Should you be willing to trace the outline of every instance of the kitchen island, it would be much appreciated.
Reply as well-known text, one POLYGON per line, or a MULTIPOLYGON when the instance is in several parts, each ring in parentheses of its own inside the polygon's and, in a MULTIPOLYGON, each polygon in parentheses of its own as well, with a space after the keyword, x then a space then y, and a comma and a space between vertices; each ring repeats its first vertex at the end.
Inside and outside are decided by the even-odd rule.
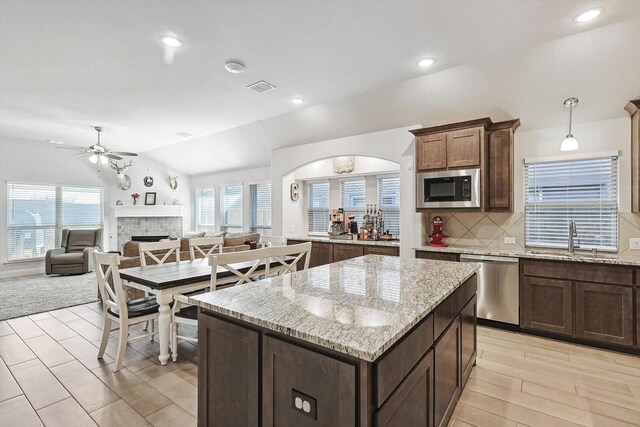
POLYGON ((200 426, 374 426, 437 426, 446 425, 475 362, 476 350, 476 265, 372 255, 353 259, 192 297, 189 301, 199 306, 199 338, 198 421, 200 426))

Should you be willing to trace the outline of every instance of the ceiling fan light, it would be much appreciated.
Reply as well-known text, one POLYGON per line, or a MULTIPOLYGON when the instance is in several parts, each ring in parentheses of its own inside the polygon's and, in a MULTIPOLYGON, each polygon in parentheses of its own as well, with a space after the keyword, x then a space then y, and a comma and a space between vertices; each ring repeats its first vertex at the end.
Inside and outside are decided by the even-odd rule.
POLYGON ((108 163, 108 159, 103 155, 101 155, 100 158, 101 163, 104 165, 106 165, 108 163))
POLYGON ((560 149, 562 151, 573 151, 578 150, 579 146, 578 141, 577 139, 573 137, 574 136, 570 134, 565 137, 566 138, 562 141, 560 149))
POLYGON ((89 161, 93 164, 96 164, 98 160, 97 155, 94 154, 89 157, 89 161))

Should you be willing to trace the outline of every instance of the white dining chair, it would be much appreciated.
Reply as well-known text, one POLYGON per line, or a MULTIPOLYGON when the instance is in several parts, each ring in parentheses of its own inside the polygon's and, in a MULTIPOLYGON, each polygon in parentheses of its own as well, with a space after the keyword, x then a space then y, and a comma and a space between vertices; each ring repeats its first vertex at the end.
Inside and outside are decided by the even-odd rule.
POLYGON ((223 249, 224 237, 205 237, 201 238, 193 238, 189 239, 190 260, 196 260, 196 254, 200 254, 204 258, 215 253, 222 253, 223 249))
MULTIPOLYGON (((142 267, 147 266, 147 256, 153 260, 158 264, 163 264, 166 262, 173 262, 172 254, 175 254, 175 262, 180 262, 180 240, 170 240, 169 241, 153 242, 142 242, 138 245, 140 264, 142 267)), ((152 332, 154 331, 155 327, 154 321, 152 320, 145 326, 144 331, 148 329, 152 332)), ((151 340, 153 340, 153 336, 151 336, 151 340)))
POLYGON ((99 290, 103 304, 103 312, 104 320, 102 337, 97 358, 102 359, 110 336, 112 322, 118 323, 119 329, 117 354, 113 371, 118 372, 122 366, 127 343, 158 334, 154 331, 133 338, 129 337, 129 327, 135 324, 156 320, 159 315, 158 311, 159 307, 154 298, 144 298, 127 302, 127 296, 119 272, 120 258, 118 254, 96 252, 93 255, 94 266, 99 290))
MULTIPOLYGON (((311 248, 311 242, 296 245, 271 247, 246 251, 209 255, 208 258, 211 269, 210 291, 215 291, 219 285, 235 286, 251 282, 262 276, 268 276, 272 274, 284 274, 298 271, 298 262, 304 258, 301 270, 308 268, 311 248), (225 272, 230 273, 227 277, 217 277, 225 272), (243 267, 236 268, 238 263, 244 263, 243 267), (274 269, 270 266, 275 263, 274 269)), ((178 356, 178 339, 197 343, 197 338, 179 335, 178 325, 188 325, 197 326, 197 306, 191 306, 178 310, 174 310, 178 303, 187 301, 187 297, 183 295, 174 295, 175 303, 172 312, 172 357, 175 362, 178 356)))

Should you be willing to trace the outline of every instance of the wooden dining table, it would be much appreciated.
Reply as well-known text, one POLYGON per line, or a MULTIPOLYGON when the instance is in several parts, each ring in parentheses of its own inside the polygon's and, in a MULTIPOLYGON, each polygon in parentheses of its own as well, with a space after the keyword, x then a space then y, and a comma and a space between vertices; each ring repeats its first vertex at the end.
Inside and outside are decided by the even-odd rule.
MULTIPOLYGON (((156 300, 159 305, 158 329, 160 353, 158 359, 163 366, 168 362, 170 355, 169 350, 171 317, 170 312, 170 305, 176 295, 208 288, 211 280, 211 268, 206 257, 201 259, 181 261, 162 264, 128 268, 119 270, 121 279, 127 282, 127 286, 141 290, 155 296, 156 300)), ((231 264, 231 266, 241 272, 246 272, 254 265, 254 261, 231 264)), ((218 267, 217 279, 232 278, 237 276, 225 269, 218 267)), ((258 268, 255 272, 259 274, 262 269, 258 268)), ((224 283, 219 287, 225 287, 224 283)))

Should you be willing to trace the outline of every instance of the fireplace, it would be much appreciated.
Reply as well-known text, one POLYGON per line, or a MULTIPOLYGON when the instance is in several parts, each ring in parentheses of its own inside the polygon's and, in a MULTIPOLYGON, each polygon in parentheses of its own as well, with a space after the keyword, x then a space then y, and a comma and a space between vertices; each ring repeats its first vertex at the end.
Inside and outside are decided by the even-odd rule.
POLYGON ((170 235, 162 235, 158 236, 131 236, 131 241, 144 242, 158 242, 163 239, 168 239, 170 235))

